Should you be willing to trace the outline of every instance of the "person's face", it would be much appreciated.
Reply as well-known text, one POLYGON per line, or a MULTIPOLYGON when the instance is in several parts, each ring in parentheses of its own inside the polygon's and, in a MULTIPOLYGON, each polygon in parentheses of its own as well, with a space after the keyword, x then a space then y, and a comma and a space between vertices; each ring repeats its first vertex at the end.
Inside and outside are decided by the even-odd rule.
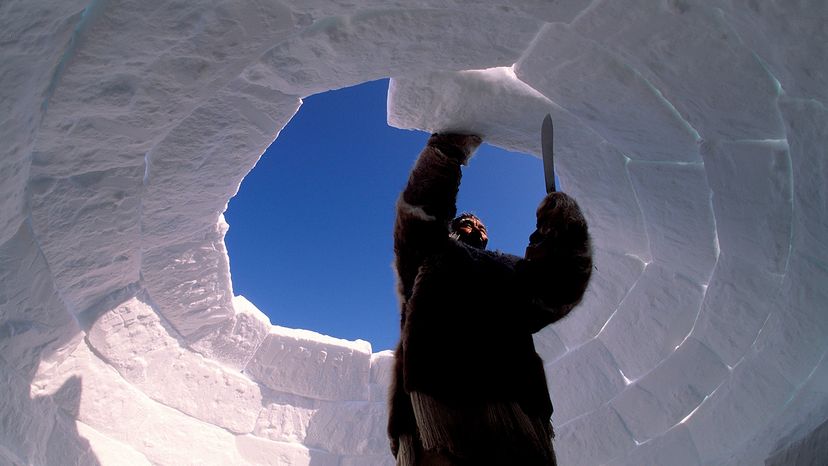
POLYGON ((455 231, 458 239, 459 240, 471 246, 482 249, 485 249, 488 239, 486 228, 478 219, 472 218, 464 218, 459 221, 455 231))

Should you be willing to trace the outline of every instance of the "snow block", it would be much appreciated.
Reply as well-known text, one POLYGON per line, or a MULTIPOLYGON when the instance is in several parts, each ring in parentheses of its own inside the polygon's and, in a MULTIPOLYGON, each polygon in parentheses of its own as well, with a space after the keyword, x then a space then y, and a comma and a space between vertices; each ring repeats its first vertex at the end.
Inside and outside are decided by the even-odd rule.
POLYGON ((718 244, 722 252, 756 263, 761 268, 777 274, 784 273, 791 245, 792 193, 791 161, 785 144, 765 142, 738 142, 704 143, 702 150, 707 178, 713 193, 713 207, 718 244))
POLYGON ((241 375, 230 371, 216 363, 181 347, 151 307, 140 299, 133 298, 102 316, 89 331, 88 340, 90 346, 126 380, 155 400, 189 415, 236 433, 248 433, 253 431, 261 406, 261 393, 258 385, 241 375))
POLYGON ((268 333, 271 324, 269 318, 243 296, 233 296, 232 302, 235 313, 233 318, 205 337, 190 344, 190 348, 200 353, 206 357, 220 362, 237 370, 242 370, 252 357, 268 333))
POLYGON ((644 465, 697 466, 703 465, 687 428, 683 425, 679 425, 659 437, 646 442, 639 445, 627 455, 607 463, 610 466, 640 466, 644 465))
POLYGON ((228 227, 221 216, 212 227, 179 243, 144 250, 142 265, 143 282, 157 310, 187 342, 193 342, 209 336, 226 325, 233 317, 235 313, 232 302, 232 288, 226 247, 223 240, 228 227))
POLYGON ((84 0, 70 0, 57 5, 47 1, 17 1, 4 2, 3 13, 0 17, 0 28, 3 32, 4 45, 0 55, 4 67, 0 75, 0 115, 4 115, 0 123, 0 140, 5 141, 0 151, 0 219, 0 244, 5 243, 17 230, 28 214, 25 196, 32 151, 45 109, 41 104, 47 101, 49 90, 52 84, 55 64, 59 63, 69 45, 73 34, 81 17, 80 13, 88 2, 84 0))
POLYGON ((712 278, 705 294, 701 312, 693 332, 693 337, 699 340, 712 349, 728 366, 735 366, 746 354, 755 340, 768 316, 776 308, 775 299, 780 289, 782 278, 758 267, 755 263, 751 263, 740 257, 724 253, 719 256, 712 278))
POLYGON ((336 456, 326 452, 307 448, 301 445, 273 441, 252 436, 236 436, 236 447, 242 460, 245 464, 268 465, 279 466, 283 465, 300 466, 339 466, 339 462, 336 456))
POLYGON ((554 445, 558 462, 563 465, 583 465, 603 464, 632 450, 636 445, 633 439, 625 428, 623 422, 612 408, 604 406, 597 410, 563 425, 555 425, 556 435, 554 445))
MULTIPOLYGON (((590 0, 567 0, 552 3, 544 0, 495 0, 421 0, 414 4, 405 0, 362 0, 357 3, 363 9, 410 9, 414 6, 418 9, 434 8, 444 10, 445 14, 455 16, 464 14, 471 10, 476 11, 483 11, 512 16, 525 16, 549 22, 569 22, 581 11, 590 5, 590 0)), ((308 21, 323 19, 328 16, 340 16, 353 13, 355 2, 348 0, 286 0, 281 2, 289 6, 291 10, 309 16, 308 21)))
POLYGON ((828 43, 828 32, 824 27, 825 19, 828 15, 828 4, 818 0, 811 0, 800 2, 758 3, 747 0, 737 0, 717 5, 724 10, 725 19, 738 34, 741 40, 761 59, 763 63, 778 81, 786 95, 796 98, 814 99, 825 104, 828 100, 828 90, 825 85, 828 80, 828 66, 824 60, 814 58, 823 56, 824 51, 820 44, 828 43))
POLYGON ((734 368, 729 379, 708 397, 694 413, 684 423, 689 429, 704 465, 710 464, 722 459, 738 444, 748 439, 773 418, 773 413, 787 401, 794 389, 779 372, 767 365, 758 357, 751 355, 734 368))
POLYGON ((689 335, 700 311, 705 289, 680 273, 675 272, 659 262, 655 262, 648 265, 641 276, 598 337, 611 352, 623 374, 629 379, 636 380, 651 370, 675 351, 689 335))
POLYGON ((77 422, 64 413, 60 413, 55 417, 55 422, 44 449, 44 464, 99 464, 97 459, 91 447, 89 440, 80 436, 77 427, 77 422))
POLYGON ((389 442, 386 432, 387 420, 386 404, 382 402, 322 402, 310 420, 304 444, 311 448, 316 448, 338 454, 363 455, 377 455, 390 453, 389 442))
POLYGON ((75 320, 67 311, 54 284, 48 265, 28 225, 24 223, 12 238, 0 246, 0 356, 21 377, 31 379, 39 367, 57 363, 69 353, 82 340, 82 333, 75 320))
POLYGON ((38 374, 32 386, 33 394, 40 397, 60 395, 59 389, 69 380, 78 380, 70 400, 76 404, 68 406, 64 403, 58 403, 62 408, 76 411, 79 420, 111 439, 130 445, 147 458, 151 463, 220 465, 225 464, 239 464, 244 462, 235 450, 235 436, 224 429, 190 417, 177 410, 155 402, 116 374, 115 370, 96 357, 85 344, 80 344, 70 357, 60 364, 38 374), (182 445, 197 445, 199 448, 182 448, 182 445))
POLYGON ((168 244, 210 227, 225 209, 229 198, 235 195, 242 180, 284 126, 300 107, 298 98, 236 80, 231 83, 197 108, 177 125, 147 154, 142 217, 145 245, 149 248, 168 244))
POLYGON ((712 351, 693 338, 688 338, 674 353, 648 374, 639 379, 626 390, 617 396, 611 403, 637 441, 643 442, 660 436, 678 424, 704 401, 729 375, 729 370, 712 351))
POLYGON ((718 242, 711 200, 711 193, 704 168, 701 164, 672 164, 637 162, 628 163, 628 172, 643 214, 652 254, 655 260, 668 264, 678 272, 704 285, 709 281, 718 253, 718 242))
MULTIPOLYGON (((618 148, 605 142, 597 142, 599 138, 590 131, 587 138, 572 140, 579 147, 570 151, 555 149, 555 169, 561 181, 562 190, 575 197, 578 201, 588 223, 594 247, 634 256, 644 261, 650 261, 652 256, 642 209, 631 184, 627 170, 628 158, 624 156, 618 148)), ((555 122, 555 141, 567 137, 566 133, 559 132, 555 122)))
POLYGON ((370 375, 369 379, 370 389, 370 401, 387 403, 389 388, 393 378, 394 356, 394 352, 390 350, 386 350, 378 353, 372 353, 370 360, 370 375))
POLYGON ((697 136, 655 88, 638 72, 616 55, 611 54, 598 44, 582 36, 567 25, 548 23, 515 66, 516 76, 577 117, 602 137, 632 159, 680 162, 698 162, 697 136))
POLYGON ((720 11, 711 4, 703 2, 676 2, 654 5, 647 0, 636 0, 629 2, 601 2, 577 19, 571 26, 581 34, 594 40, 620 57, 647 81, 704 140, 773 139, 782 137, 784 132, 776 104, 778 93, 776 83, 750 49, 744 46, 740 36, 727 24, 720 11), (700 56, 704 61, 704 66, 699 66, 700 56))
POLYGON ((145 456, 130 446, 126 444, 103 435, 96 430, 84 423, 76 421, 76 426, 78 434, 89 441, 92 454, 99 464, 103 465, 114 464, 127 464, 131 466, 151 466, 151 464, 145 456))
POLYGON ((807 256, 794 252, 791 258, 789 270, 782 284, 782 292, 773 302, 774 309, 764 326, 754 345, 759 357, 768 365, 779 371, 791 385, 798 386, 813 372, 828 347, 828 288, 828 264, 820 263, 807 256))
POLYGON ((305 96, 331 89, 345 87, 369 80, 392 76, 408 76, 424 74, 431 71, 479 69, 513 64, 534 38, 543 23, 535 18, 498 15, 481 10, 467 8, 461 14, 451 15, 439 10, 370 10, 346 16, 330 17, 315 23, 297 36, 276 46, 263 55, 259 64, 248 69, 243 77, 251 82, 279 83, 274 87, 287 94, 305 96), (474 44, 498 44, 494 47, 482 48, 474 44), (463 30, 464 34, 445 34, 451 30, 463 30))
MULTIPOLYGON (((140 218, 143 166, 82 172, 66 178, 35 178, 30 185, 33 229, 54 276, 54 280, 71 312, 78 314, 90 307, 101 297, 138 281, 141 256, 140 245, 141 231, 140 218)), ((40 171, 33 167, 32 172, 40 171)))
POLYGON ((317 409, 318 401, 289 394, 264 392, 263 407, 257 420, 253 435, 259 437, 282 442, 303 443, 307 435, 307 431, 310 421, 317 409))
POLYGON ((258 350, 245 369, 245 373, 255 380, 274 390, 325 400, 367 400, 369 395, 370 344, 360 340, 353 342, 329 337, 305 330, 297 330, 274 326, 258 350))
MULTIPOLYGON (((405 129, 419 129, 429 133, 442 132, 461 132, 477 134, 484 138, 486 142, 510 150, 541 155, 539 131, 541 122, 547 113, 551 113, 561 135, 579 131, 580 124, 574 117, 552 103, 544 96, 517 78, 509 66, 488 69, 453 72, 439 72, 411 77, 395 77, 390 82, 388 96, 388 125, 405 129)), ((563 142, 568 138, 559 138, 569 149, 574 145, 563 142)))
MULTIPOLYGON (((801 445, 809 445, 809 439, 828 419, 828 383, 817 381, 818 377, 811 376, 780 409, 774 412, 773 421, 766 424, 761 431, 748 441, 741 445, 739 449, 731 454, 734 463, 744 458, 749 461, 770 463, 772 458, 784 451, 792 452, 798 451, 801 445)), ((800 457, 807 458, 813 450, 811 447, 805 446, 802 451, 796 454, 805 453, 800 457)))
POLYGON ((644 263, 638 258, 627 255, 621 255, 598 248, 593 248, 593 255, 594 270, 588 287, 581 304, 568 317, 556 322, 553 326, 561 340, 571 349, 587 342, 599 334, 610 318, 617 310, 619 305, 640 277, 645 267, 644 263))
POLYGON ((4 387, 0 395, 0 427, 0 459, 6 464, 23 464, 37 462, 44 463, 43 450, 54 426, 57 409, 48 397, 30 399, 30 380, 19 375, 11 365, 5 361, 4 356, 0 356, 0 387, 4 387))
POLYGON ((545 364, 551 363, 557 360, 567 352, 567 348, 557 333, 556 328, 552 326, 548 326, 533 335, 533 340, 536 352, 541 357, 545 364))
POLYGON ((828 263, 828 244, 825 240, 828 236, 828 185, 825 181, 828 177, 828 113, 824 103, 789 99, 782 98, 779 103, 786 124, 793 176, 793 211, 792 243, 793 248, 803 253, 814 257, 823 263, 828 263))
POLYGON ((805 438, 789 446, 785 449, 775 454, 765 462, 766 466, 804 466, 810 464, 816 464, 828 458, 828 420, 805 438))
POLYGON ((618 394, 624 387, 624 381, 611 354, 597 338, 570 352, 566 356, 551 364, 545 366, 551 398, 554 405, 553 424, 556 426, 564 424, 577 417, 594 411, 618 394))

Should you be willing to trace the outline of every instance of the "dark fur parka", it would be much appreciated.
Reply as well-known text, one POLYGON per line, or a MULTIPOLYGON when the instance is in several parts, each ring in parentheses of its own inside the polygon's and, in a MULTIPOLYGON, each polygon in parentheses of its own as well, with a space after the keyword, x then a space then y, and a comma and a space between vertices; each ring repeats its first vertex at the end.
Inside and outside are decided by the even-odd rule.
POLYGON ((580 300, 588 284, 592 267, 590 243, 585 220, 573 198, 558 192, 546 197, 538 210, 538 228, 532 236, 533 260, 475 248, 449 237, 448 226, 455 214, 462 167, 481 139, 463 135, 433 135, 418 159, 398 202, 394 234, 395 260, 401 304, 401 337, 395 355, 395 377, 391 388, 388 432, 398 465, 428 464, 427 456, 436 452, 451 464, 554 464, 551 420, 552 408, 542 361, 535 351, 531 334, 566 315, 580 300))

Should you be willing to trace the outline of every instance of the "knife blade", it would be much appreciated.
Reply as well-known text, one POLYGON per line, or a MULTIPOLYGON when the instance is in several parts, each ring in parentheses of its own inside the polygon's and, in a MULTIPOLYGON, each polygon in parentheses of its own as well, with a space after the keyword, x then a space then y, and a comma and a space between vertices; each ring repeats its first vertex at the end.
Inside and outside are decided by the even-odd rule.
POLYGON ((551 115, 547 114, 543 119, 541 131, 541 138, 542 156, 546 189, 547 194, 558 190, 555 180, 553 142, 554 138, 553 125, 551 115))

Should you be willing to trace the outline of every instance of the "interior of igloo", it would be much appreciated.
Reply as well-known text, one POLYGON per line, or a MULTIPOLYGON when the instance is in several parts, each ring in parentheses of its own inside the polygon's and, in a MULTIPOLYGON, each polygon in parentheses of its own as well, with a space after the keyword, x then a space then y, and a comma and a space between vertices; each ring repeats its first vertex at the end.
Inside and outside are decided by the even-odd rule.
POLYGON ((0 250, 0 462, 12 464, 277 464, 351 465, 392 463, 383 431, 390 353, 372 353, 369 345, 271 325, 249 301, 232 295, 221 213, 246 173, 308 95, 391 75, 388 123, 405 129, 475 131, 497 146, 538 155, 537 122, 549 111, 555 119, 560 179, 586 210, 595 244, 597 270, 584 304, 569 318, 537 335, 555 405, 556 447, 562 464, 786 464, 793 458, 818 459, 828 410, 828 362, 826 175, 825 3, 780 4, 676 1, 460 2, 429 0, 411 2, 83 2, 62 2, 8 2, 0 7, 4 37, 2 75, 3 140, 0 250))

